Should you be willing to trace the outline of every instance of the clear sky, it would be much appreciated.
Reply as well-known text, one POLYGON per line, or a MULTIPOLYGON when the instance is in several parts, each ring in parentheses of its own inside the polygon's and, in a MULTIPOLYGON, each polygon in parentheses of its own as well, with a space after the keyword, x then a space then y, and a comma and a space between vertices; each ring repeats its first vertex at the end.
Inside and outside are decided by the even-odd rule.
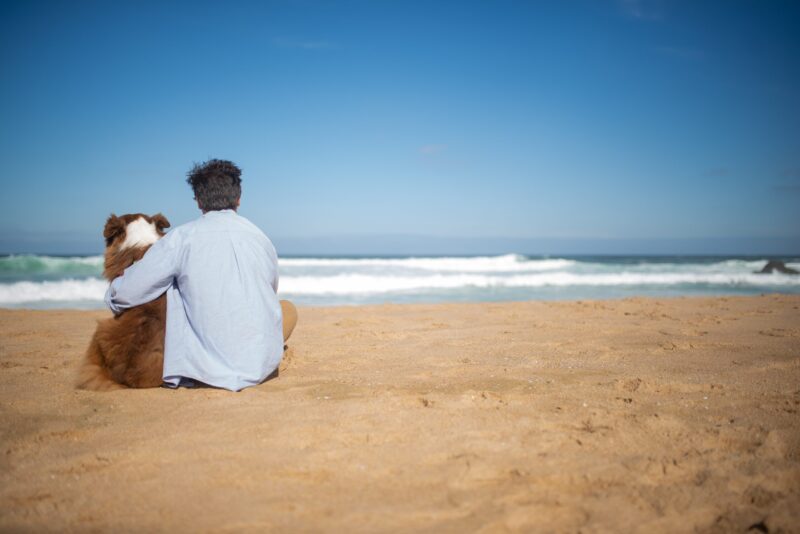
POLYGON ((33 2, 2 2, 0 113, 0 252, 60 248, 100 250, 102 225, 109 212, 163 212, 177 225, 198 216, 185 176, 192 163, 214 157, 234 160, 243 170, 242 214, 256 222, 282 249, 310 253, 341 238, 362 252, 376 251, 389 235, 468 239, 476 252, 491 249, 493 243, 544 237, 556 244, 596 238, 637 242, 716 238, 738 240, 741 252, 761 238, 798 251, 800 243, 800 2, 595 1, 511 2, 502 1, 228 2, 33 2))

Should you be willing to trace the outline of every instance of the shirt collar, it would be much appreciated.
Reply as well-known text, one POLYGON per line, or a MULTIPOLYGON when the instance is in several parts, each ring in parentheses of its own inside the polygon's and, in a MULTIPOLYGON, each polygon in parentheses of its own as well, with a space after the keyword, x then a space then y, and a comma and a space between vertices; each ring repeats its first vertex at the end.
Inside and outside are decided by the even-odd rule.
POLYGON ((224 209, 222 210, 212 210, 207 212, 203 214, 203 217, 210 216, 214 216, 226 214, 236 214, 235 210, 229 209, 224 209))

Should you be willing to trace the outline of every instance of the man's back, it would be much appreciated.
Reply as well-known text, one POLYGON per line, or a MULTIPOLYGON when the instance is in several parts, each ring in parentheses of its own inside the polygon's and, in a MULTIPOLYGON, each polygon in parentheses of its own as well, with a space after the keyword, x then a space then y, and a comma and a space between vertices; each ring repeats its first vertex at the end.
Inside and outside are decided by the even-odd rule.
POLYGON ((260 383, 277 368, 283 353, 283 341, 281 308, 276 294, 278 281, 277 258, 273 245, 258 228, 231 209, 207 211, 201 218, 176 228, 154 244, 142 260, 127 270, 121 282, 112 284, 109 303, 117 312, 167 291, 167 322, 164 361, 164 381, 176 387, 183 380, 194 380, 218 387, 235 390, 260 383))

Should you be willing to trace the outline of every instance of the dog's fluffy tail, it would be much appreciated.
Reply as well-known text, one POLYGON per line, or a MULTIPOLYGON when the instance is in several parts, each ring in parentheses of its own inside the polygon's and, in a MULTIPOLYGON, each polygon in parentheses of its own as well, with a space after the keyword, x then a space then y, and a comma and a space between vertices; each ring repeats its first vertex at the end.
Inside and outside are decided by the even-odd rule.
POLYGON ((102 358, 98 344, 94 338, 93 338, 87 351, 86 356, 79 369, 76 384, 77 388, 82 389, 98 391, 108 391, 118 389, 123 389, 124 387, 113 380, 107 368, 102 365, 102 358))

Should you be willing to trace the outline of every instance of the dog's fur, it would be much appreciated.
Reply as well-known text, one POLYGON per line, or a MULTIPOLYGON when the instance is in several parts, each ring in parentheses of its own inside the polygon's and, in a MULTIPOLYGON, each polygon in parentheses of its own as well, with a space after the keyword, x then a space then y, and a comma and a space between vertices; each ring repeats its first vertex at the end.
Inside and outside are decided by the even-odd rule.
MULTIPOLYGON (((159 387, 162 382, 164 342, 166 315, 166 296, 162 295, 154 301, 132 308, 113 318, 99 321, 78 376, 78 388, 97 390, 108 390, 126 387, 135 388, 159 387)), ((103 276, 110 281, 123 274, 125 269, 140 259, 154 242, 165 234, 164 229, 171 225, 161 213, 151 216, 138 213, 119 216, 111 215, 106 222, 104 233, 106 245, 103 276)))

